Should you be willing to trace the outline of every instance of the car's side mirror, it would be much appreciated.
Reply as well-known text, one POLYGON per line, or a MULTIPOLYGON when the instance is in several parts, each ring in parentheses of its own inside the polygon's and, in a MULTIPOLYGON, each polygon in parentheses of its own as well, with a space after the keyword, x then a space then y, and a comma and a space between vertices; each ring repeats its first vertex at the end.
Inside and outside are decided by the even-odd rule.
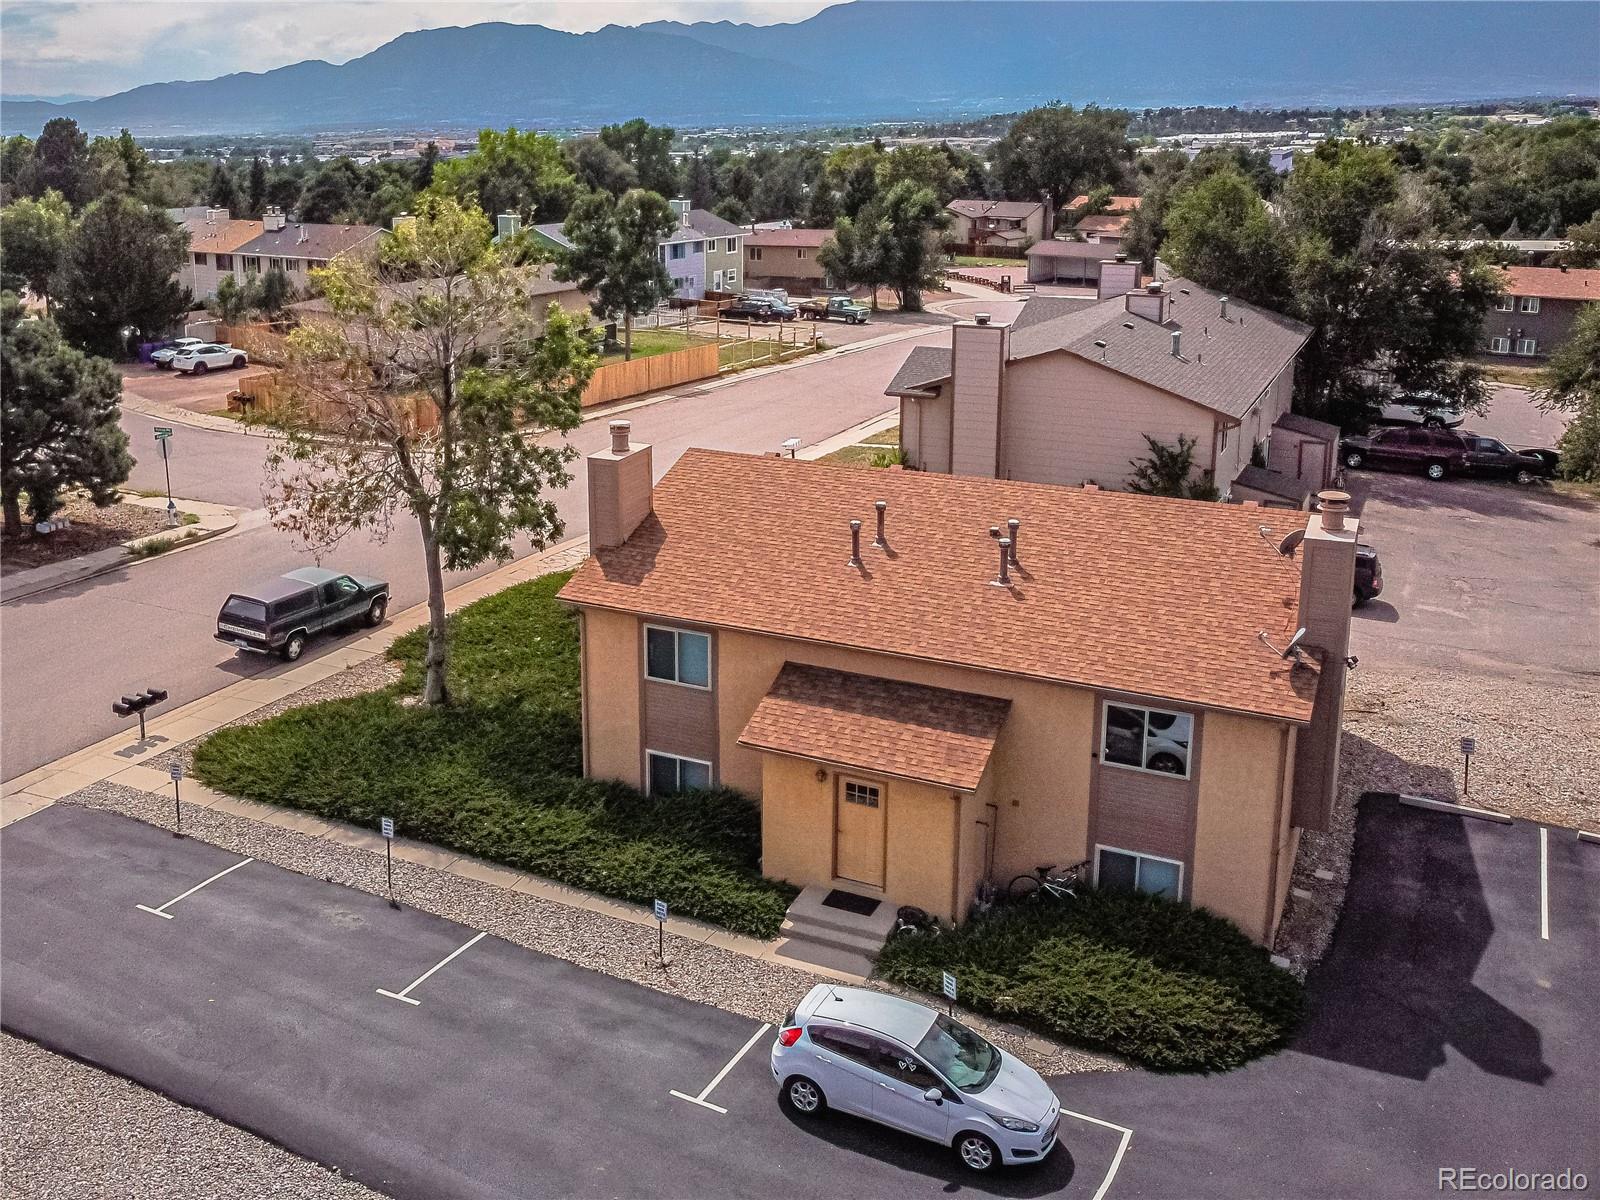
POLYGON ((936 1104, 942 1104, 944 1099, 941 1089, 937 1087, 931 1087, 923 1093, 923 1100, 936 1104))

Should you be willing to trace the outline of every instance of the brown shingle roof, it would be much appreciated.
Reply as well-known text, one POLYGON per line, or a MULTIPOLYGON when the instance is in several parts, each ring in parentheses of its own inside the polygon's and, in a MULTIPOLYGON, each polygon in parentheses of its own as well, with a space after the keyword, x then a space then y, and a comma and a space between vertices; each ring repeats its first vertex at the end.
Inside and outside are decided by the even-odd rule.
POLYGON ((381 232, 378 226, 361 224, 345 224, 289 223, 279 230, 260 233, 260 222, 255 222, 259 235, 237 249, 240 254, 326 261, 347 252, 381 232))
POLYGON ((1129 224, 1129 216, 1106 213, 1084 217, 1075 223, 1074 230, 1084 234, 1092 234, 1123 233, 1129 224))
POLYGON ((835 232, 831 229, 771 229, 767 230, 757 230, 746 235, 745 242, 746 247, 769 248, 820 248, 835 232))
POLYGON ((190 233, 190 251, 197 253, 233 253, 259 235, 262 226, 259 221, 224 219, 214 222, 192 217, 181 221, 182 227, 190 233))
POLYGON ((1256 638, 1289 634, 1297 611, 1298 566, 1277 554, 1257 530, 1263 524, 1274 541, 1299 524, 1298 513, 921 472, 870 470, 691 448, 654 488, 653 511, 624 545, 592 555, 560 593, 569 602, 934 661, 1302 722, 1309 718, 1317 675, 1308 667, 1291 667, 1256 638), (1009 588, 995 585, 999 552, 987 531, 1013 517, 1021 521, 1020 567, 1009 588), (875 499, 887 500, 889 551, 870 549, 875 499), (864 521, 863 566, 848 567, 850 518, 864 521))
POLYGON ((1600 269, 1566 269, 1543 267, 1511 266, 1501 269, 1504 294, 1514 296, 1534 296, 1546 299, 1600 302, 1600 269))
POLYGON ((977 789, 1010 706, 1009 700, 879 678, 787 662, 739 736, 739 744, 757 749, 822 761, 964 791, 977 789))

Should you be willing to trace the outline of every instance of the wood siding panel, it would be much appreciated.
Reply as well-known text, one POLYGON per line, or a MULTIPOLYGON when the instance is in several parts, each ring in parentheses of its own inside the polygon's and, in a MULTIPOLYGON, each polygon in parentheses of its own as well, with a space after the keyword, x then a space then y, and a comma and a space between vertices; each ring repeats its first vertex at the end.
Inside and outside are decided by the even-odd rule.
POLYGON ((1123 488, 1131 471, 1130 461, 1149 456, 1143 433, 1165 443, 1175 443, 1180 434, 1196 438, 1202 463, 1208 463, 1214 422, 1206 410, 1063 352, 1014 362, 1007 371, 1002 459, 1002 476, 1018 480, 1072 486, 1093 482, 1108 488, 1123 488))
POLYGON ((957 325, 953 331, 953 399, 951 473, 992 478, 996 475, 997 450, 1000 431, 1001 383, 1005 368, 1006 331, 1004 326, 957 325))
POLYGON ((717 715, 715 693, 647 679, 643 680, 643 727, 642 750, 650 750, 703 760, 713 764, 714 778, 719 778, 715 770, 718 758, 717 715))
POLYGON ((1185 863, 1185 889, 1191 872, 1190 833, 1193 811, 1190 781, 1102 765, 1099 769, 1095 840, 1099 844, 1176 860, 1185 863))

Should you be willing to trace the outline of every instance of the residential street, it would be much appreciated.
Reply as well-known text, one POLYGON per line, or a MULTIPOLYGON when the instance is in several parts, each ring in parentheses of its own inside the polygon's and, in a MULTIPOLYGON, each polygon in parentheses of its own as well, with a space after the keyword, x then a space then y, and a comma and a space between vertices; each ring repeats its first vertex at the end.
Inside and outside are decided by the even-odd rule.
MULTIPOLYGON (((11 717, 4 723, 0 773, 6 780, 129 725, 110 713, 110 703, 125 691, 153 685, 169 689, 173 706, 265 669, 273 660, 239 656, 212 639, 216 613, 230 590, 314 561, 293 538, 270 527, 260 505, 259 482, 268 439, 166 422, 175 428, 172 489, 179 496, 251 508, 234 535, 4 606, 0 647, 6 666, 0 681, 0 703, 11 717)), ((892 408, 882 389, 911 346, 948 339, 948 326, 938 323, 926 333, 795 364, 780 370, 686 387, 676 398, 621 413, 634 424, 634 440, 654 443, 654 470, 659 477, 690 445, 753 452, 774 451, 791 435, 811 445, 892 408)), ((424 600, 420 543, 414 524, 403 518, 387 543, 352 537, 325 562, 351 571, 386 578, 393 584, 393 612, 424 600)), ((152 490, 165 485, 151 430, 162 421, 136 413, 123 414, 139 462, 129 485, 152 490)), ((587 531, 581 460, 559 505, 569 537, 587 531)), ((608 442, 605 414, 587 421, 569 440, 582 455, 608 442)), ((337 642, 315 642, 307 654, 324 653, 337 642)), ((457 584, 489 567, 448 577, 457 584)))

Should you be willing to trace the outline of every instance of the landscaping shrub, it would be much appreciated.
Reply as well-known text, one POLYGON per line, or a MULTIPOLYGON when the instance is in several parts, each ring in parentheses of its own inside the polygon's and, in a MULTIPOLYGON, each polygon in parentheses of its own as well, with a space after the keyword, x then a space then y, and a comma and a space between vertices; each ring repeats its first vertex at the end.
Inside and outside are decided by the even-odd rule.
POLYGON ((760 815, 747 798, 726 790, 652 799, 625 785, 582 779, 577 621, 553 599, 570 574, 562 572, 507 589, 465 608, 451 619, 451 706, 440 711, 398 702, 421 689, 424 630, 398 638, 390 654, 402 664, 402 679, 387 690, 295 708, 259 724, 220 729, 196 748, 195 771, 200 780, 229 794, 275 803, 373 828, 382 816, 394 817, 401 834, 635 903, 664 898, 676 912, 761 938, 775 936, 796 889, 759 876, 760 815))
POLYGON ((1153 1069, 1193 1071, 1230 1070, 1282 1045, 1301 1018, 1302 986, 1231 923, 1201 909, 1133 892, 1083 891, 1076 900, 1014 903, 998 907, 955 929, 896 936, 880 956, 876 971, 885 979, 937 994, 944 969, 959 976, 962 1004, 1068 1042, 1118 1053, 1153 1069))

